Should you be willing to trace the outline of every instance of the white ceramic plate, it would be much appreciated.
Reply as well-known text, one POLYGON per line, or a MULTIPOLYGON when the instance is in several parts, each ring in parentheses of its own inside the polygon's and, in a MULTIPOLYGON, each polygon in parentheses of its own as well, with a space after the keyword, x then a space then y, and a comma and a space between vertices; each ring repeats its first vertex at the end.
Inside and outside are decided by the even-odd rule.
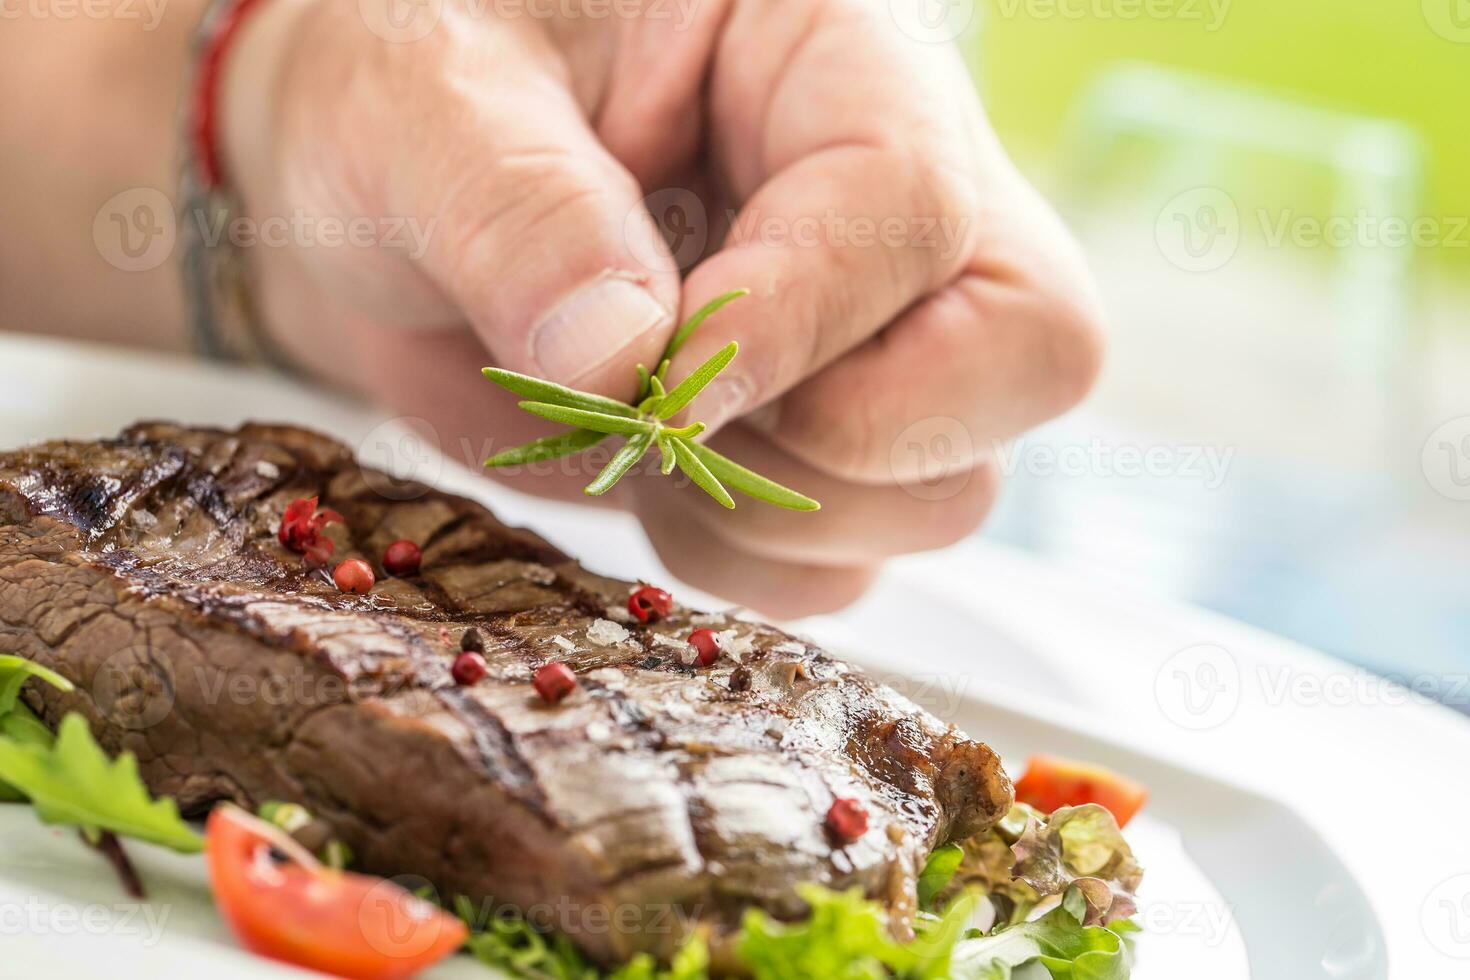
MULTIPOLYGON (((1104 760, 1156 788, 1147 811, 1129 826, 1128 836, 1149 873, 1140 894, 1137 980, 1379 980, 1387 975, 1379 926, 1351 875, 1309 827, 1284 807, 1213 779, 1181 769, 1115 742, 1102 742, 1083 728, 1051 722, 1026 709, 967 696, 948 700, 952 720, 1001 750, 1012 772, 1029 752, 1044 751, 1104 760), (1338 940, 1339 959, 1328 961, 1321 954, 1338 940), (1269 868, 1291 866, 1290 876, 1269 873, 1269 868)), ((212 908, 200 858, 183 857, 143 845, 129 844, 151 893, 149 903, 133 903, 122 893, 110 867, 66 830, 42 827, 25 806, 1 807, 0 934, 7 936, 0 975, 23 978, 42 975, 134 977, 186 976, 208 967, 209 976, 264 978, 298 973, 238 951, 212 908)), ((469 961, 455 961, 426 974, 428 978, 486 977, 487 970, 469 961)), ((926 679, 893 679, 923 701, 934 692, 926 679)))
MULTIPOLYGON (((1338 676, 1343 666, 1214 617, 1126 598, 1104 583, 1079 583, 1017 555, 988 549, 901 562, 871 599, 841 616, 803 625, 828 647, 875 670, 929 708, 997 747, 1014 773, 1031 752, 1057 752, 1107 763, 1150 784, 1154 799, 1128 832, 1149 872, 1144 888, 1137 980, 1380 980, 1391 949, 1399 976, 1456 976, 1459 932, 1427 940, 1431 898, 1470 871, 1464 835, 1405 833, 1387 840, 1382 823, 1395 803, 1371 805, 1363 782, 1399 774, 1416 807, 1447 826, 1470 807, 1464 780, 1449 776, 1470 752, 1470 728, 1441 710, 1415 703, 1393 710, 1356 701, 1345 706, 1262 703, 1249 684, 1236 684, 1230 717, 1204 728, 1180 725, 1156 686, 1180 648, 1206 640, 1226 644, 1230 664, 1248 679, 1261 662, 1287 663, 1300 672, 1338 676), (1286 806, 1237 785, 1265 786, 1311 816, 1311 825, 1286 806), (1371 885, 1371 906, 1353 875, 1371 885)), ((138 845, 132 848, 153 893, 147 909, 130 907, 107 867, 66 832, 41 828, 26 809, 0 806, 0 977, 302 976, 236 950, 210 905, 199 862, 138 845)), ((295 420, 342 436, 376 462, 396 444, 395 426, 365 410, 265 377, 97 348, 0 337, 0 445, 110 433, 140 417, 229 425, 248 418, 295 420)), ((488 500, 505 518, 534 526, 602 572, 668 581, 634 524, 624 517, 524 499, 436 459, 419 476, 488 500)), ((488 976, 473 962, 454 962, 433 972, 435 978, 488 976)))

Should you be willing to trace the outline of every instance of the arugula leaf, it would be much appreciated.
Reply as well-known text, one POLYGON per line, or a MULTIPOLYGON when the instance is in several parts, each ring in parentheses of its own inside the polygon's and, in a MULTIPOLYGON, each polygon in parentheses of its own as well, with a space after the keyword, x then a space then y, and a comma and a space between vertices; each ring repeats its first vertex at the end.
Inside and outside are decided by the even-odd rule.
POLYGON ((25 682, 32 677, 40 678, 63 691, 70 692, 75 688, 70 681, 55 672, 28 659, 18 656, 5 654, 0 656, 0 715, 8 714, 17 706, 20 691, 25 682))
POLYGON ((917 881, 917 892, 920 909, 932 908, 935 899, 948 885, 959 868, 964 856, 964 850, 958 843, 949 843, 933 850, 917 881))
MULTIPOLYGON (((21 744, 49 747, 54 741, 54 736, 19 697, 23 685, 30 677, 37 677, 64 691, 75 689, 70 681, 58 674, 25 658, 9 654, 0 656, 0 737, 21 744)), ((18 789, 0 779, 0 802, 24 802, 28 797, 18 789)))
POLYGON ((63 719, 53 746, 0 739, 0 779, 24 793, 32 802, 42 822, 75 825, 91 831, 105 830, 190 853, 203 849, 203 839, 180 818, 173 799, 151 800, 138 774, 135 756, 126 751, 113 763, 93 739, 83 716, 72 712, 63 719))

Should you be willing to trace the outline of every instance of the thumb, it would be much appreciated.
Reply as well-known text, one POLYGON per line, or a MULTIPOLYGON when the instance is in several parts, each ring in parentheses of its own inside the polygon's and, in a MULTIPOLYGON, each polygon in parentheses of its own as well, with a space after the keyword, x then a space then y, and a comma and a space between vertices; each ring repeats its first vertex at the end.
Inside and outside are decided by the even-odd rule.
POLYGON ((433 184, 414 174, 415 213, 437 216, 436 230, 421 261, 425 272, 468 320, 499 366, 617 397, 632 396, 637 362, 653 366, 673 328, 680 296, 678 269, 642 199, 637 181, 601 146, 572 97, 562 86, 549 80, 525 86, 531 91, 462 93, 474 106, 454 108, 449 158, 426 160, 433 184))

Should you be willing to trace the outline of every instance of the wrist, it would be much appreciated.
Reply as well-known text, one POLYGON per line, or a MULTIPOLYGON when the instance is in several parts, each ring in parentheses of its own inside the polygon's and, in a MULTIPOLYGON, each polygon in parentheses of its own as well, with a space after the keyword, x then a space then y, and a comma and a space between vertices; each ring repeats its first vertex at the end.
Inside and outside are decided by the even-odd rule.
POLYGON ((260 194, 255 185, 262 177, 274 173, 275 122, 279 117, 287 66, 296 48, 300 18, 315 5, 315 0, 255 0, 256 5, 238 28, 220 62, 216 89, 212 139, 219 166, 219 178, 243 200, 260 194))

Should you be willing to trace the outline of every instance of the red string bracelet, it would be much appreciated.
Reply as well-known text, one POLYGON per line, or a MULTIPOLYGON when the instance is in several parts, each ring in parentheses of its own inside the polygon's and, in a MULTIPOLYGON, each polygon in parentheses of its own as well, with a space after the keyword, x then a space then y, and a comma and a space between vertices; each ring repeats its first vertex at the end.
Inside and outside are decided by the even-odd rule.
POLYGON ((224 181, 216 128, 218 116, 221 75, 226 54, 248 14, 260 4, 261 0, 233 0, 217 10, 204 29, 205 33, 199 40, 193 90, 191 94, 191 155, 197 167, 197 176, 205 191, 216 190, 224 181))

